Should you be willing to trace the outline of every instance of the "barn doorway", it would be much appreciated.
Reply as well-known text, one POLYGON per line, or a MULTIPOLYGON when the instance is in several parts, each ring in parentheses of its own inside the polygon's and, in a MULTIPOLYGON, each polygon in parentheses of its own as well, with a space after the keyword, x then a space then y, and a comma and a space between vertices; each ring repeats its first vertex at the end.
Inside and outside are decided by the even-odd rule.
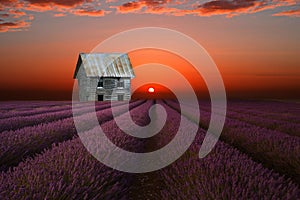
POLYGON ((98 101, 103 101, 104 99, 104 95, 98 95, 98 101))
POLYGON ((118 101, 123 101, 124 99, 124 95, 122 94, 118 94, 118 101))

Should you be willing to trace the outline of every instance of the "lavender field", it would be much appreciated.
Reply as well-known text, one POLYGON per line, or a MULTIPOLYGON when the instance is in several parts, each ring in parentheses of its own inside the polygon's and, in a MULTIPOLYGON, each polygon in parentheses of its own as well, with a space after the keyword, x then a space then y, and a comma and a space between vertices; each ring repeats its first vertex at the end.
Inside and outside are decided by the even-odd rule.
MULTIPOLYGON (((112 142, 123 149, 134 152, 149 152, 157 150, 168 144, 175 136, 179 128, 182 113, 184 129, 188 135, 189 130, 196 127, 198 131, 195 140, 188 150, 176 161, 163 169, 152 172, 138 174, 121 172, 106 166, 93 157, 87 150, 78 136, 74 123, 71 102, 0 102, 0 199, 156 199, 294 199, 300 199, 300 103, 294 102, 269 100, 261 101, 229 101, 225 125, 219 141, 209 155, 202 159, 197 156, 210 121, 210 103, 205 101, 199 101, 201 121, 196 121, 194 116, 195 110, 190 104, 180 105, 175 101, 168 100, 139 100, 130 102, 129 108, 132 119, 138 126, 144 126, 150 123, 148 111, 153 104, 157 103, 164 107, 167 114, 167 121, 160 132, 151 138, 136 138, 124 133, 117 125, 115 119, 119 118, 124 124, 129 123, 128 118, 124 117, 128 105, 123 102, 118 102, 113 105, 117 111, 117 115, 113 116, 110 102, 101 102, 95 104, 96 115, 100 124, 106 135, 112 142), (183 105, 188 112, 181 113, 183 105)), ((84 128, 83 133, 92 134, 98 130, 88 123, 92 116, 93 107, 88 104, 83 103, 76 106, 76 112, 84 128)))

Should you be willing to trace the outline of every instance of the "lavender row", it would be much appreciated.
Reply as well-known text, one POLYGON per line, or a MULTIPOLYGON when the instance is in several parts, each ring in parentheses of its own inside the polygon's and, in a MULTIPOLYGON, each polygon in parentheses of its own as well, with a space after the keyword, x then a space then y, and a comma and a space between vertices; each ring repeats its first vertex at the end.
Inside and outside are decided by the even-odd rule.
MULTIPOLYGON (((300 136, 300 124, 292 122, 288 122, 284 120, 280 120, 269 118, 270 117, 257 116, 245 113, 231 111, 229 107, 226 114, 227 119, 228 118, 232 118, 230 119, 242 121, 256 126, 264 127, 268 129, 274 130, 294 136, 300 136)), ((201 107, 200 111, 203 111, 210 112, 208 108, 206 107, 201 107)), ((218 114, 218 111, 216 111, 216 114, 218 114)))
MULTIPOLYGON (((106 133, 107 137, 115 144, 116 144, 120 147, 125 149, 129 151, 138 151, 142 150, 136 147, 141 146, 142 146, 145 141, 145 139, 136 138, 125 133, 123 131, 122 127, 128 130, 132 130, 132 126, 129 119, 128 115, 121 115, 115 119, 113 120, 118 120, 118 124, 114 121, 110 121, 102 126, 101 125, 102 130, 106 133)), ((148 100, 141 106, 139 106, 135 108, 130 111, 130 115, 133 121, 136 124, 140 126, 144 126, 150 122, 150 119, 148 115, 148 111, 153 104, 153 100, 148 100)), ((92 134, 99 131, 99 127, 95 127, 97 128, 91 130, 84 134, 92 134)), ((89 141, 93 143, 88 145, 93 147, 93 144, 98 141, 89 141)))
POLYGON ((244 121, 245 121, 254 125, 265 127, 274 130, 278 130, 278 131, 286 133, 290 135, 300 136, 300 124, 298 123, 293 122, 289 121, 277 120, 270 117, 255 116, 250 114, 242 114, 238 112, 232 113, 234 112, 229 111, 228 114, 230 117, 244 121))
MULTIPOLYGON (((43 123, 36 126, 28 127, 23 128, 15 131, 7 131, 0 133, 0 138, 1 142, 0 147, 0 171, 6 171, 9 167, 17 165, 21 161, 25 158, 33 155, 42 151, 43 149, 48 148, 54 143, 62 142, 62 141, 70 139, 77 134, 77 130, 75 128, 72 117, 48 123, 43 123)), ((101 110, 96 113, 100 124, 110 120, 113 118, 110 106, 108 108, 101 110)), ((78 120, 85 125, 84 127, 86 130, 94 127, 89 124, 90 119, 94 116, 90 113, 79 115, 78 120)), ((127 105, 121 105, 116 106, 117 112, 118 116, 126 110, 127 105)), ((137 106, 141 105, 142 101, 138 101, 130 103, 129 110, 137 106)))
MULTIPOLYGON (((75 110, 66 110, 48 113, 39 114, 31 116, 18 116, 13 118, 3 119, 0 120, 0 132, 7 130, 16 130, 27 126, 31 126, 36 125, 41 123, 45 123, 69 117, 73 116, 73 112, 80 113, 85 113, 93 111, 94 107, 92 106, 88 106, 91 104, 86 104, 88 105, 87 107, 79 105, 77 105, 78 108, 73 109, 75 110)), ((110 104, 104 103, 106 104, 100 104, 96 106, 97 110, 105 108, 110 107, 110 104)))
MULTIPOLYGON (((72 109, 72 102, 67 103, 69 104, 55 105, 48 105, 45 101, 45 104, 37 108, 31 108, 24 110, 21 111, 17 110, 11 110, 7 112, 2 112, 0 115, 0 119, 7 118, 15 117, 19 116, 28 116, 33 115, 53 112, 66 110, 71 109, 72 109)), ((87 106, 83 103, 78 103, 77 104, 73 105, 77 108, 87 106)), ((103 104, 107 103, 109 102, 100 102, 103 104)))
MULTIPOLYGON (((223 131, 221 135, 221 139, 227 143, 237 148, 241 151, 247 154, 257 161, 263 163, 263 165, 269 168, 274 169, 279 172, 293 178, 297 183, 300 183, 300 138, 295 136, 291 136, 281 132, 268 129, 252 125, 238 120, 231 119, 227 117, 225 123, 223 131)), ((205 111, 201 110, 201 122, 195 122, 203 128, 207 128, 210 121, 210 113, 205 111)), ((189 113, 182 113, 190 118, 193 119, 193 115, 194 109, 190 107, 185 109, 190 109, 189 113)), ((169 105, 178 110, 178 104, 171 102, 167 102, 169 105)))
MULTIPOLYGON (((261 117, 261 119, 265 119, 266 118, 274 120, 280 122, 278 123, 291 122, 296 124, 300 123, 300 117, 299 119, 300 112, 299 105, 296 103, 288 103, 268 101, 259 102, 253 101, 237 101, 229 100, 227 109, 231 112, 236 113, 244 114, 252 118, 253 116, 257 117, 261 117)), ((209 101, 201 101, 200 100, 199 105, 201 109, 206 109, 210 108, 211 105, 209 101)))
MULTIPOLYGON (((294 114, 288 111, 284 112, 274 112, 262 109, 259 110, 254 107, 251 109, 245 109, 238 107, 231 106, 230 105, 229 110, 233 112, 241 113, 253 116, 264 118, 268 118, 281 121, 297 123, 300 123, 299 114, 294 114)), ((276 109, 275 107, 274 109, 276 109)))
POLYGON ((48 101, 27 101, 16 101, 14 102, 0 102, 0 110, 3 112, 7 112, 11 110, 24 111, 34 109, 41 107, 61 106, 64 105, 70 105, 70 101, 52 101, 54 102, 48 101))
MULTIPOLYGON (((0 198, 3 199, 126 199, 130 182, 130 176, 126 173, 120 172, 107 167, 98 161, 89 154, 78 138, 55 145, 50 149, 35 157, 19 164, 19 166, 5 173, 0 173, 0 198)), ((120 131, 113 120, 103 124, 102 129, 110 131, 106 133, 111 135, 116 143, 120 145, 128 142, 122 137, 115 138, 120 131)), ((133 119, 140 118, 147 115, 138 108, 132 110, 133 119)), ((97 130, 96 128, 87 132, 92 133, 97 130)), ((147 122, 146 116, 144 121, 147 122)))
POLYGON ((292 101, 288 101, 264 100, 240 100, 236 101, 232 100, 234 101, 229 101, 229 106, 234 106, 232 107, 238 106, 239 108, 252 109, 263 110, 272 112, 277 113, 287 112, 291 112, 296 114, 300 111, 297 105, 300 102, 292 101))
MULTIPOLYGON (((253 125, 258 126, 264 127, 272 130, 276 130, 293 136, 300 136, 300 124, 298 123, 290 122, 283 120, 279 120, 268 117, 257 116, 250 114, 232 111, 233 110, 228 109, 226 115, 227 117, 241 121, 243 121, 253 125)), ((207 108, 202 107, 200 111, 204 111, 209 112, 207 108)))
POLYGON ((299 105, 296 103, 287 103, 289 104, 282 102, 274 102, 270 101, 270 102, 232 102, 234 103, 229 102, 229 109, 233 111, 245 113, 252 115, 275 119, 280 120, 298 123, 300 122, 299 115, 300 114, 299 105))
POLYGON ((1 113, 0 118, 1 119, 14 117, 21 116, 28 116, 32 115, 45 113, 48 112, 53 112, 65 110, 71 109, 73 107, 70 105, 64 105, 62 106, 54 106, 48 107, 50 106, 45 107, 41 107, 34 109, 30 108, 30 110, 26 110, 18 111, 14 110, 7 112, 1 113))

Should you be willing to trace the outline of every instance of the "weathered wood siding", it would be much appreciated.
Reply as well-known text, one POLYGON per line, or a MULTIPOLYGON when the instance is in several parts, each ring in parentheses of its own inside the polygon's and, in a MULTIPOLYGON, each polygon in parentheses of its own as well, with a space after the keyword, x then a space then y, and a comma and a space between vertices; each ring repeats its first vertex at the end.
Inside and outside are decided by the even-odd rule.
POLYGON ((78 83, 79 91, 79 100, 82 101, 94 101, 96 98, 96 89, 98 82, 98 78, 91 78, 87 77, 83 68, 81 66, 77 74, 78 83))
POLYGON ((83 68, 81 66, 77 74, 77 75, 79 90, 79 100, 82 101, 98 101, 98 95, 103 95, 103 100, 106 101, 110 100, 117 101, 118 99, 118 95, 123 95, 123 100, 130 100, 131 96, 131 89, 130 78, 112 78, 106 77, 102 78, 103 80, 103 87, 101 88, 97 88, 98 83, 99 79, 98 77, 87 77, 83 68), (122 83, 123 87, 118 87, 118 82, 122 83))
POLYGON ((88 86, 88 80, 86 75, 85 74, 83 67, 81 66, 78 71, 77 75, 79 91, 79 100, 82 101, 88 101, 88 95, 87 91, 89 87, 88 86))
POLYGON ((118 95, 123 95, 123 100, 130 100, 131 96, 130 82, 130 78, 119 78, 121 79, 113 78, 103 78, 103 87, 101 88, 97 88, 96 95, 96 100, 98 99, 98 95, 103 95, 104 99, 104 101, 106 100, 110 100, 117 101, 118 99, 118 95), (118 87, 118 82, 123 83, 123 85, 122 87, 118 87))

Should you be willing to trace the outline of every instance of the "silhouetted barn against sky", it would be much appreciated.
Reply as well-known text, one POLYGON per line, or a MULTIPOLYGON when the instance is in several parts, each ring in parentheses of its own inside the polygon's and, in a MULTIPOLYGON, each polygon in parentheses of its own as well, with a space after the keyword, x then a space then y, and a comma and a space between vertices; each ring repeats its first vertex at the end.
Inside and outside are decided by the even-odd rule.
POLYGON ((79 101, 94 101, 117 100, 121 101, 124 100, 130 100, 131 96, 131 79, 135 77, 130 60, 127 54, 117 53, 80 53, 78 59, 74 75, 74 79, 78 79, 79 95, 79 101))

